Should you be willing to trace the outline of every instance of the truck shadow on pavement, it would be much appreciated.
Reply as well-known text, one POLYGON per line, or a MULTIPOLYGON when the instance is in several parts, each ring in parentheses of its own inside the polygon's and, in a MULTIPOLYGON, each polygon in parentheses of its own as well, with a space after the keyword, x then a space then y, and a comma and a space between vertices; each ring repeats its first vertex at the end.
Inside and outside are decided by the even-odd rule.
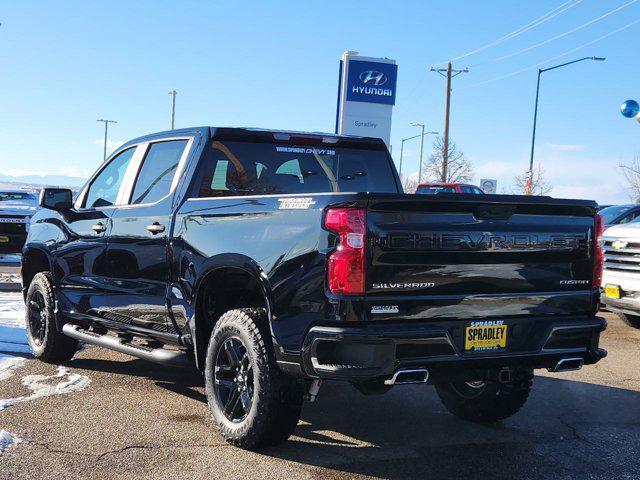
POLYGON ((348 474, 400 479, 411 478, 502 478, 506 479, 535 478, 640 478, 640 462, 636 451, 640 440, 640 392, 537 375, 530 399, 521 412, 510 419, 491 425, 480 425, 461 421, 447 412, 438 399, 434 388, 426 386, 397 387, 385 395, 364 397, 348 385, 332 384, 323 385, 317 403, 305 405, 301 421, 292 440, 283 446, 266 450, 265 454, 295 462, 340 471, 348 474))
MULTIPOLYGON (((364 396, 347 384, 326 381, 315 404, 305 404, 300 422, 293 437, 286 444, 262 450, 258 454, 299 464, 320 478, 352 478, 359 475, 399 479, 420 478, 477 478, 483 476, 494 479, 547 478, 640 478, 640 459, 636 452, 640 440, 640 392, 621 387, 611 387, 555 377, 536 376, 531 397, 522 410, 512 418, 492 425, 478 425, 459 420, 447 412, 431 386, 400 386, 381 396, 364 396)), ((124 362, 79 358, 69 364, 76 368, 147 378, 163 389, 201 403, 206 403, 202 375, 194 370, 156 366, 140 360, 124 362)))

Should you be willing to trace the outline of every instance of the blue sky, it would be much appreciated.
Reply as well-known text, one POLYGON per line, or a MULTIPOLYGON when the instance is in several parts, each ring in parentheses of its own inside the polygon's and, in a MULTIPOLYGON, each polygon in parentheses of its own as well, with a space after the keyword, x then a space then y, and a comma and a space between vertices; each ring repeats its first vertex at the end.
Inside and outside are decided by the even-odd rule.
MULTIPOLYGON (((170 89, 178 90, 176 126, 225 125, 320 131, 334 131, 338 61, 343 50, 358 50, 362 55, 391 57, 398 61, 398 86, 392 133, 394 153, 399 153, 400 139, 418 133, 410 122, 424 122, 428 129, 443 131, 444 80, 428 68, 487 44, 562 5, 567 0, 505 1, 373 1, 363 2, 211 2, 207 1, 69 2, 4 2, 0 19, 0 173, 15 175, 35 173, 89 175, 102 159, 102 126, 94 120, 103 117, 119 121, 110 131, 110 145, 139 135, 169 128, 170 89)), ((617 166, 640 152, 640 123, 622 118, 617 107, 628 97, 640 100, 638 44, 639 24, 542 66, 548 66, 584 56, 607 56, 607 62, 584 62, 542 75, 536 160, 544 166, 555 196, 593 198, 603 203, 627 201, 626 186, 617 166)), ((527 169, 537 67, 497 81, 490 81, 557 56, 640 19, 640 2, 631 3, 625 8, 571 34, 503 60, 495 60, 567 32, 625 4, 631 0, 573 0, 578 3, 547 22, 501 44, 457 61, 455 67, 469 67, 471 71, 453 80, 451 136, 474 163, 477 178, 499 178, 499 190, 510 190, 513 176, 527 169)), ((406 143, 404 172, 417 172, 418 142, 406 143)))

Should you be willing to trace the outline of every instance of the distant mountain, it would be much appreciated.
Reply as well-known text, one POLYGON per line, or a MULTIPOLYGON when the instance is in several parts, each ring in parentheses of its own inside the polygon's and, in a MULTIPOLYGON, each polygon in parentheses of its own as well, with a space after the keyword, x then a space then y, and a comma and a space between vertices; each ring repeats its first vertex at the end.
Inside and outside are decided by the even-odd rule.
POLYGON ((15 184, 18 186, 56 186, 76 188, 83 186, 86 181, 85 178, 63 175, 36 175, 12 176, 0 174, 0 182, 4 183, 15 184))

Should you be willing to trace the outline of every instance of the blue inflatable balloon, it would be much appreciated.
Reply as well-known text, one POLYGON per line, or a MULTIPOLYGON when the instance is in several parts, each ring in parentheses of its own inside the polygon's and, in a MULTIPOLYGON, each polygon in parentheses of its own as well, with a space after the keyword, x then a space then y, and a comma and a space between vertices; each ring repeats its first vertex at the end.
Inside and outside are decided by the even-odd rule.
POLYGON ((636 116, 640 111, 640 106, 637 101, 633 100, 628 100, 621 104, 620 108, 622 115, 628 118, 632 118, 636 116))

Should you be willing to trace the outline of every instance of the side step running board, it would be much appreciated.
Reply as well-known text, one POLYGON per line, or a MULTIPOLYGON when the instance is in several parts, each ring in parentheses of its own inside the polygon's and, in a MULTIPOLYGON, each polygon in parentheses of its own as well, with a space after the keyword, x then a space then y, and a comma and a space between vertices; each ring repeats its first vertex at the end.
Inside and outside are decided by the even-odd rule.
POLYGON ((63 326, 62 330, 65 335, 74 338, 83 342, 99 346, 136 357, 145 360, 166 365, 182 365, 187 363, 187 357, 186 353, 178 350, 171 350, 160 348, 151 348, 140 345, 133 344, 111 335, 106 334, 102 335, 83 329, 79 326, 67 323, 63 326))

